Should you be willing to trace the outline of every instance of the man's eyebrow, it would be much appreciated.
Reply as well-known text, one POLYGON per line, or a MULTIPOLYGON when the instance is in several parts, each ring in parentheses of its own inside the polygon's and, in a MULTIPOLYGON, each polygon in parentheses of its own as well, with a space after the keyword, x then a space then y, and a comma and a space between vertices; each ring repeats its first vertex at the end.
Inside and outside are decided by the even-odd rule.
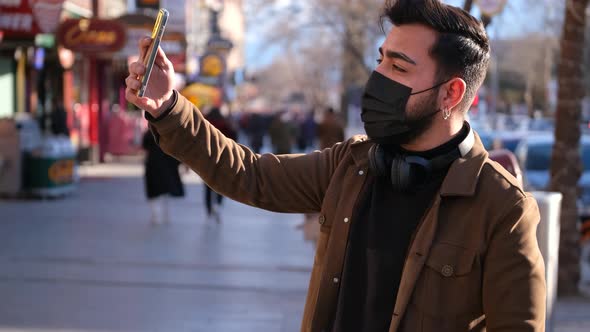
MULTIPOLYGON (((404 61, 414 65, 418 64, 412 59, 410 57, 403 53, 390 50, 386 50, 385 52, 387 57, 390 58, 396 58, 404 61)), ((379 49, 379 53, 383 56, 383 49, 381 46, 379 49)))

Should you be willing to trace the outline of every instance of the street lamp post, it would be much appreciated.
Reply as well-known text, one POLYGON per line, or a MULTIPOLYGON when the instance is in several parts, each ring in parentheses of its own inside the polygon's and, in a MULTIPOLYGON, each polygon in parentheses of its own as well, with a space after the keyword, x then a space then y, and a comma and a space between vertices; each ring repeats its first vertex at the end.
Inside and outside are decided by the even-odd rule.
MULTIPOLYGON (((103 154, 99 143, 100 141, 100 120, 101 116, 99 91, 98 69, 97 71, 98 62, 94 55, 90 54, 88 56, 89 81, 88 90, 88 109, 90 117, 89 131, 90 145, 90 160, 94 163, 99 162, 103 160, 103 154)), ((92 0, 92 18, 98 18, 99 14, 99 4, 98 0, 92 0)))

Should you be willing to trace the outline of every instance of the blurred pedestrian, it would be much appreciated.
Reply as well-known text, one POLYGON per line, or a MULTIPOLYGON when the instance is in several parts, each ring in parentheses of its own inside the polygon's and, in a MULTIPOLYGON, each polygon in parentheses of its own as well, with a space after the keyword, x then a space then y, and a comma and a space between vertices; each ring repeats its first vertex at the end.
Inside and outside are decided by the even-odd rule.
POLYGON ((144 165, 145 169, 144 175, 145 193, 149 203, 151 212, 150 221, 151 225, 156 225, 170 222, 168 197, 184 197, 184 186, 180 178, 179 169, 180 162, 162 151, 156 142, 152 133, 149 130, 144 133, 142 146, 146 153, 144 165))
POLYGON ((70 133, 69 134, 69 129, 67 123, 67 114, 64 107, 62 102, 55 96, 54 96, 51 103, 52 107, 50 115, 51 131, 53 135, 61 135, 69 137, 70 133))
POLYGON ((344 126, 341 120, 335 113, 333 108, 328 108, 324 114, 323 120, 321 122, 318 126, 317 133, 320 145, 320 149, 324 149, 330 147, 339 142, 344 141, 344 126))
POLYGON ((296 128, 293 122, 293 118, 288 111, 281 111, 275 115, 270 125, 269 132, 273 149, 273 153, 278 154, 288 154, 290 153, 296 137, 296 128))
MULTIPOLYGON (((224 117, 218 107, 212 107, 210 111, 205 118, 217 129, 228 138, 233 140, 237 140, 237 133, 229 119, 224 117)), ((219 211, 223 200, 223 196, 213 190, 206 184, 204 184, 205 189, 204 193, 206 206, 207 216, 215 219, 218 224, 221 221, 219 211)))
POLYGON ((297 146, 300 152, 305 152, 306 148, 313 147, 316 134, 317 125, 315 121, 315 113, 313 109, 305 114, 304 115, 300 122, 299 127, 297 141, 297 146))
MULTIPOLYGON (((334 111, 334 109, 330 107, 325 112, 322 120, 317 127, 316 132, 319 142, 319 148, 321 149, 330 148, 335 144, 344 140, 344 126, 334 111)), ((308 213, 304 215, 304 220, 302 224, 297 227, 302 229, 304 234, 304 238, 315 245, 319 237, 319 228, 316 221, 320 215, 312 213, 308 213)))
POLYGON ((249 147, 256 153, 260 153, 263 145, 264 139, 267 129, 267 122, 264 115, 256 113, 251 113, 247 118, 247 131, 249 138, 249 147))

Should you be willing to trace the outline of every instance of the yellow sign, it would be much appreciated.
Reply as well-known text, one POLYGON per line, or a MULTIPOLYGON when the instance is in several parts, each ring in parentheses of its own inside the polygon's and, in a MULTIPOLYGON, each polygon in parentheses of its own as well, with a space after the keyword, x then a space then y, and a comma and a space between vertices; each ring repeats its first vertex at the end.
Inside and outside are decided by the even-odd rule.
POLYGON ((74 160, 61 160, 56 162, 49 168, 48 172, 48 176, 51 181, 57 184, 61 184, 73 182, 74 168, 74 160))
POLYGON ((210 54, 205 56, 202 60, 201 69, 202 76, 213 77, 217 77, 222 74, 224 70, 224 66, 223 59, 218 55, 214 54, 210 54))
POLYGON ((221 102, 221 93, 220 89, 210 86, 204 84, 196 83, 192 83, 179 92, 198 108, 202 108, 205 106, 219 106, 221 102))
POLYGON ((65 33, 64 41, 69 45, 78 44, 89 44, 100 45, 104 44, 108 45, 112 44, 117 41, 117 33, 110 31, 87 31, 85 32, 76 28, 77 27, 73 27, 65 33))

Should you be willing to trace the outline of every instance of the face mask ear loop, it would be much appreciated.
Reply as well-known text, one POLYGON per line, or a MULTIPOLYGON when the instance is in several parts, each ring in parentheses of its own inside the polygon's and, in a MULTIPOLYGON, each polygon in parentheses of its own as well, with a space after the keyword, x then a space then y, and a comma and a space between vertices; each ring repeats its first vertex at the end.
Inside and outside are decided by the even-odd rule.
POLYGON ((420 91, 412 93, 409 95, 414 95, 429 91, 430 90, 437 88, 447 83, 453 79, 449 79, 436 85, 430 88, 420 91))

